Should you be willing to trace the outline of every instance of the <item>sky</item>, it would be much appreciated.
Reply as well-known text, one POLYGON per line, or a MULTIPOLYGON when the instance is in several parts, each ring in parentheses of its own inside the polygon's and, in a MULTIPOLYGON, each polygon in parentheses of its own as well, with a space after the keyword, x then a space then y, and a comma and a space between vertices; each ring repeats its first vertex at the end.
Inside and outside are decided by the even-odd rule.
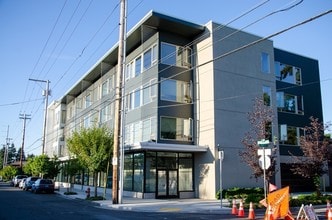
MULTIPOLYGON (((46 88, 46 80, 50 81, 50 90, 49 103, 60 98, 118 41, 119 31, 119 0, 0 0, 0 145, 6 144, 7 136, 17 149, 21 147, 23 142, 23 114, 27 115, 24 143, 24 150, 26 154, 40 155, 42 151, 42 142, 45 99, 42 93, 46 88)), ((223 24, 260 36, 265 37, 332 9, 332 1, 328 0, 209 0, 202 1, 193 0, 128 0, 127 29, 128 31, 151 10, 166 14, 181 19, 203 25, 211 21, 223 24), (240 16, 249 11, 245 16, 240 16)), ((318 60, 319 61, 324 123, 332 122, 332 77, 330 68, 331 62, 332 40, 332 12, 324 16, 274 37, 271 39, 275 47, 318 60)))

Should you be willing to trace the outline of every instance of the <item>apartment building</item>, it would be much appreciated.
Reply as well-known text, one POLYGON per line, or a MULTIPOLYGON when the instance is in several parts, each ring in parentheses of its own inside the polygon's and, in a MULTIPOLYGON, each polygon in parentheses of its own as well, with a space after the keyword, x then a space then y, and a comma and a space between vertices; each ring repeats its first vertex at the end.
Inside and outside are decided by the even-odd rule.
MULTIPOLYGON (((279 137, 277 167, 279 171, 273 179, 278 186, 292 185, 294 180, 299 181, 289 171, 289 150, 299 149, 297 141, 302 129, 309 121, 310 115, 322 119, 322 108, 319 79, 318 61, 275 48, 272 41, 213 22, 202 25, 196 24, 151 11, 128 32, 126 42, 126 67, 124 79, 124 91, 123 144, 125 155, 123 171, 124 182, 123 189, 125 194, 142 198, 214 198, 220 187, 220 180, 224 189, 235 187, 263 187, 263 181, 251 178, 251 169, 239 158, 239 151, 243 149, 242 139, 250 127, 247 116, 252 109, 254 98, 268 96, 269 105, 276 111, 272 127, 272 136, 279 137), (223 160, 220 160, 219 153, 223 149, 223 160), (309 86, 310 82, 317 82, 309 86)), ((114 126, 114 103, 118 45, 115 45, 93 66, 82 77, 74 86, 57 101, 50 104, 49 109, 45 152, 51 156, 56 155, 65 162, 68 158, 65 141, 72 131, 85 127, 106 125, 112 130, 114 126)), ((73 183, 91 185, 95 181, 102 187, 104 174, 100 174, 96 181, 87 171, 76 176, 73 183)), ((65 177, 61 174, 58 181, 63 181, 65 177)), ((301 188, 300 183, 293 186, 301 188)))

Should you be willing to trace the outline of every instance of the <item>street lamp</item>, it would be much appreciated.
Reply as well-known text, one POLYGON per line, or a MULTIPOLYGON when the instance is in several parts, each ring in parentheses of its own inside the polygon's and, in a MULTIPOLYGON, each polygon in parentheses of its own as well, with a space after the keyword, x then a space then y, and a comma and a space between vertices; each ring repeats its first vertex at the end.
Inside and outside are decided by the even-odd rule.
POLYGON ((223 188, 222 183, 222 165, 224 157, 224 150, 220 147, 219 143, 217 146, 219 154, 220 166, 220 205, 222 209, 222 192, 223 188))

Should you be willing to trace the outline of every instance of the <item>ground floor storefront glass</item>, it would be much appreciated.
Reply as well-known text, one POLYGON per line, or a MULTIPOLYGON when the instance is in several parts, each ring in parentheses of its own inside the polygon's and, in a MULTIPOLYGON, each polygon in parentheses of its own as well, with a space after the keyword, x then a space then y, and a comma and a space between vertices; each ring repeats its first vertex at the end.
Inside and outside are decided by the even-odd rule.
POLYGON ((145 151, 147 152, 131 153, 126 153, 124 161, 124 190, 134 192, 154 194, 156 198, 179 198, 181 192, 193 192, 194 188, 193 175, 194 172, 193 167, 193 153, 161 152, 153 152, 145 151))

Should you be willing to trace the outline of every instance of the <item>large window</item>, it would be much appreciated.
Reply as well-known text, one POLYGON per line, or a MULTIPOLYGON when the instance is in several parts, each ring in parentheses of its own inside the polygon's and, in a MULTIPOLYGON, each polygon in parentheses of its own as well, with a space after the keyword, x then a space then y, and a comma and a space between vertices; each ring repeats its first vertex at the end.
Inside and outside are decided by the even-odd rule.
POLYGON ((124 155, 124 162, 123 181, 123 186, 124 190, 131 191, 133 190, 133 155, 131 154, 126 154, 128 155, 124 155))
POLYGON ((156 186, 156 153, 154 152, 146 152, 146 169, 145 180, 146 184, 145 185, 145 192, 149 193, 150 192, 155 192, 156 186))
POLYGON ((161 95, 160 99, 163 100, 172 101, 176 102, 189 103, 192 101, 191 90, 191 84, 187 82, 169 79, 162 79, 161 86, 161 95))
POLYGON ((285 64, 279 62, 275 62, 275 72, 277 80, 289 83, 300 85, 302 84, 301 70, 300 68, 285 64))
POLYGON ((277 103, 278 111, 293 113, 298 114, 304 114, 303 101, 303 97, 301 96, 297 96, 289 94, 287 94, 283 92, 277 92, 276 95, 277 99, 277 103))
POLYGON ((191 153, 180 153, 179 156, 179 191, 192 191, 194 186, 193 181, 193 158, 191 153))
POLYGON ((279 139, 281 143, 281 144, 294 145, 300 145, 300 136, 303 136, 304 134, 303 129, 300 129, 299 127, 289 126, 285 125, 287 124, 281 124, 283 125, 279 125, 279 135, 280 135, 279 139))
POLYGON ((161 44, 161 63, 174 66, 190 67, 191 65, 191 49, 188 47, 183 47, 163 42, 161 44))
POLYGON ((192 120, 190 119, 176 118, 166 117, 162 117, 161 116, 160 121, 161 126, 160 131, 161 132, 160 137, 162 139, 177 140, 184 141, 192 141, 192 120))
POLYGON ((142 153, 136 153, 138 154, 134 154, 134 176, 133 180, 134 186, 133 190, 136 192, 143 192, 144 177, 143 173, 144 169, 144 154, 142 153))

